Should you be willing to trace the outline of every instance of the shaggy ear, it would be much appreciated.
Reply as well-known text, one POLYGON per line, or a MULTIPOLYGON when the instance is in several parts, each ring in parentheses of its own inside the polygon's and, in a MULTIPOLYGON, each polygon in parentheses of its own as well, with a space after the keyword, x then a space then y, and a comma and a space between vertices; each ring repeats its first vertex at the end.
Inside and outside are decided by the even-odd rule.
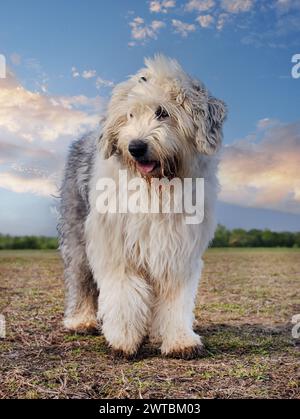
POLYGON ((202 153, 208 154, 212 154, 220 148, 222 140, 222 126, 227 114, 227 108, 224 102, 211 96, 203 84, 195 80, 191 80, 189 87, 185 89, 185 99, 183 104, 185 108, 192 116, 196 128, 195 141, 197 149, 202 153))
POLYGON ((129 93, 135 83, 130 80, 129 81, 118 84, 113 90, 111 99, 109 103, 107 111, 107 115, 103 124, 103 130, 100 139, 99 143, 103 158, 107 159, 113 155, 117 151, 118 133, 120 128, 126 119, 125 115, 126 115, 128 109, 127 102, 129 93))
POLYGON ((199 151, 206 154, 212 154, 220 149, 223 134, 222 129, 223 123, 227 115, 227 108, 224 102, 215 98, 208 95, 207 106, 203 107, 198 115, 197 120, 198 130, 196 134, 196 144, 199 151))
POLYGON ((227 109, 225 103, 220 100, 215 98, 209 95, 207 99, 207 106, 203 106, 200 112, 200 115, 198 114, 197 122, 198 128, 196 135, 196 144, 199 151, 206 154, 212 154, 216 152, 220 147, 222 142, 223 132, 223 123, 226 117, 227 113, 227 109))
POLYGON ((103 132, 100 136, 99 140, 99 144, 100 152, 102 153, 102 157, 105 159, 109 158, 115 153, 117 146, 116 132, 112 129, 113 125, 108 124, 108 123, 107 119, 104 124, 103 132))

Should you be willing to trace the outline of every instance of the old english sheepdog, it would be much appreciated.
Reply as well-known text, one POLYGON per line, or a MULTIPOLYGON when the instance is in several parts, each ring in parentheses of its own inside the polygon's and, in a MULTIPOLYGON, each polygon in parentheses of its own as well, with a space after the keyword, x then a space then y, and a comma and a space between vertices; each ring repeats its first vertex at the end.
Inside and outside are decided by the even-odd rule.
MULTIPOLYGON (((100 135, 91 134, 73 144, 70 150, 61 191, 60 220, 59 224, 60 246, 65 268, 66 301, 64 325, 69 331, 82 332, 94 331, 99 325, 110 347, 124 356, 134 356, 145 337, 160 345, 161 354, 184 357, 197 356, 204 352, 201 338, 193 330, 195 298, 203 264, 201 258, 213 236, 216 224, 214 210, 218 187, 217 177, 218 153, 222 139, 222 125, 226 116, 226 107, 224 103, 212 96, 202 83, 188 76, 175 60, 159 55, 145 61, 145 67, 136 74, 114 88, 100 135), (111 179, 116 185, 114 191, 119 199, 124 196, 118 183, 120 171, 125 171, 129 180, 134 178, 143 179, 146 183, 145 200, 148 192, 156 189, 156 196, 160 201, 164 188, 162 180, 204 179, 204 215, 201 223, 186 223, 186 212, 146 211, 100 211, 97 202, 101 191, 98 185, 100 179, 111 179), (152 188, 152 180, 159 180, 158 184, 152 188)), ((170 187, 167 192, 173 198, 177 190, 170 187)), ((194 185, 191 190, 194 197, 196 191, 194 185)))

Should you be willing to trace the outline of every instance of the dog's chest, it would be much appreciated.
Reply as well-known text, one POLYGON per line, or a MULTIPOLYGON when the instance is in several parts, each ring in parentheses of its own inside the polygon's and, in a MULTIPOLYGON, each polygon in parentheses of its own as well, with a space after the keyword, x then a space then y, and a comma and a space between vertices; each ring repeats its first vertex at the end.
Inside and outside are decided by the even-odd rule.
POLYGON ((124 253, 126 260, 130 262, 131 266, 144 269, 154 278, 159 278, 168 276, 181 275, 182 271, 186 272, 186 264, 190 264, 191 258, 197 248, 197 244, 199 237, 199 229, 186 224, 182 214, 153 214, 145 216, 138 214, 133 217, 129 215, 125 221, 124 226, 124 253))

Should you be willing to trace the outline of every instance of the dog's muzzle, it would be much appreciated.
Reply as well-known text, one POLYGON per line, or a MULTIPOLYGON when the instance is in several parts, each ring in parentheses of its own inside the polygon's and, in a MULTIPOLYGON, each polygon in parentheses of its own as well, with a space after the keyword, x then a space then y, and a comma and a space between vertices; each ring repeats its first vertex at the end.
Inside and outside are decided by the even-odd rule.
POLYGON ((146 142, 142 140, 134 140, 129 143, 128 149, 131 155, 137 160, 144 158, 147 153, 148 149, 148 146, 146 142))
POLYGON ((134 159, 135 160, 137 169, 144 175, 148 175, 152 174, 157 167, 158 166, 158 162, 149 159, 149 157, 148 146, 146 142, 142 140, 132 140, 129 144, 128 148, 129 152, 134 159))

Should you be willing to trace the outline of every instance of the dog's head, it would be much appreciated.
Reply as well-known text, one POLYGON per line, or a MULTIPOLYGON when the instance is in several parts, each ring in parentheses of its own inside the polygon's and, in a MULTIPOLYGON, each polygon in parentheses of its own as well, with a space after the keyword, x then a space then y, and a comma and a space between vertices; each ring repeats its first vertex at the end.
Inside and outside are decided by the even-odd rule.
POLYGON ((145 67, 127 81, 116 86, 109 104, 101 141, 101 146, 104 158, 117 154, 129 168, 147 177, 173 177, 183 175, 197 153, 212 154, 219 149, 222 138, 222 125, 226 115, 226 107, 223 102, 211 96, 203 84, 189 77, 175 60, 158 55, 153 59, 145 59, 145 67))

